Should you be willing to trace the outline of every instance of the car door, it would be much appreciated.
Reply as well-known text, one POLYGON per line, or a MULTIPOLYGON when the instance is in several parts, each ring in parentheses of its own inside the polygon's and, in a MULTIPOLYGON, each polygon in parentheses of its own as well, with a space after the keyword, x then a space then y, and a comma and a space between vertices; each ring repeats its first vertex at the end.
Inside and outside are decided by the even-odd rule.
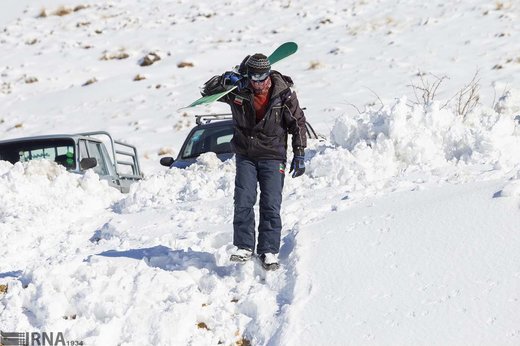
MULTIPOLYGON (((87 154, 89 158, 96 158, 97 164, 92 170, 99 175, 101 179, 107 180, 110 185, 117 188, 121 191, 120 181, 114 170, 107 152, 105 146, 101 142, 86 140, 85 139, 87 154)), ((82 150, 82 146, 80 143, 80 151, 82 150)))

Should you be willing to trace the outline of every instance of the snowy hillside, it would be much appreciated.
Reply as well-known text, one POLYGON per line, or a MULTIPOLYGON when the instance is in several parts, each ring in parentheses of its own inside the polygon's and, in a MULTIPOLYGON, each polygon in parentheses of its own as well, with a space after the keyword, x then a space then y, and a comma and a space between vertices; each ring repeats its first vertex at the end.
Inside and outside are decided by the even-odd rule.
POLYGON ((215 4, 208 1, 113 1, 3 0, 0 22, 0 140, 30 135, 105 130, 138 148, 146 175, 126 196, 109 187, 92 172, 79 177, 50 162, 0 163, 0 331, 63 332, 67 340, 81 340, 87 345, 514 345, 520 344, 520 100, 520 43, 515 39, 520 29, 520 7, 513 1, 461 1, 451 4, 436 0, 421 4, 411 0, 351 1, 231 1, 215 4), (235 161, 220 162, 212 152, 201 156, 197 164, 183 170, 167 170, 157 162, 162 155, 176 155, 197 114, 228 110, 221 104, 177 111, 198 97, 198 88, 210 77, 233 67, 248 53, 270 52, 284 41, 297 41, 300 50, 275 68, 293 77, 309 122, 328 140, 310 142, 306 154, 307 174, 297 179, 285 178, 280 271, 266 273, 255 260, 243 265, 230 264, 235 161), (161 57, 150 66, 140 66, 145 55, 161 57))

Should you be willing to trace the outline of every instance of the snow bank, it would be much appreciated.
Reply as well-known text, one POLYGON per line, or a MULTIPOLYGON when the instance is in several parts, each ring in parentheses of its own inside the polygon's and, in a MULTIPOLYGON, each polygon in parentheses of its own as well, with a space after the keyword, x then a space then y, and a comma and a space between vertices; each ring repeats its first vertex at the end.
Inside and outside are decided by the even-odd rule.
POLYGON ((90 222, 96 223, 96 218, 122 195, 115 189, 110 187, 94 173, 89 171, 84 175, 73 174, 66 171, 64 167, 48 161, 34 161, 27 163, 18 163, 14 165, 0 160, 0 244, 10 244, 2 247, 2 257, 8 260, 3 262, 2 270, 21 272, 27 270, 27 262, 39 267, 46 261, 61 261, 64 253, 69 250, 75 252, 83 242, 88 241, 88 236, 81 233, 84 231, 91 235, 88 227, 93 227, 90 222), (72 239, 79 239, 77 244, 72 239))
POLYGON ((205 153, 199 157, 196 163, 185 169, 179 169, 175 168, 159 172, 152 175, 137 184, 133 185, 129 195, 114 205, 114 210, 123 213, 132 213, 150 207, 159 207, 189 201, 215 199, 232 195, 234 186, 235 165, 233 160, 228 160, 224 162, 220 161, 214 153, 205 153))
POLYGON ((515 98, 510 92, 507 97, 500 100, 495 110, 482 108, 470 114, 465 118, 445 108, 440 107, 440 103, 434 103, 428 108, 408 106, 406 97, 397 100, 391 105, 376 110, 372 108, 357 115, 344 115, 337 118, 331 132, 331 142, 332 146, 319 149, 310 162, 308 172, 311 177, 324 179, 331 185, 381 184, 403 172, 413 170, 430 171, 448 166, 480 164, 492 164, 494 168, 506 170, 515 167, 519 161, 515 150, 520 144, 520 122, 512 112, 518 109, 515 98))
POLYGON ((84 210, 99 210, 107 207, 121 196, 117 190, 108 186, 107 182, 100 180, 98 175, 89 170, 83 175, 68 173, 65 168, 49 161, 44 160, 25 163, 17 163, 13 165, 4 161, 0 161, 0 219, 4 225, 14 220, 29 222, 49 215, 49 221, 57 222, 62 218, 70 218, 70 213, 80 208, 84 210))

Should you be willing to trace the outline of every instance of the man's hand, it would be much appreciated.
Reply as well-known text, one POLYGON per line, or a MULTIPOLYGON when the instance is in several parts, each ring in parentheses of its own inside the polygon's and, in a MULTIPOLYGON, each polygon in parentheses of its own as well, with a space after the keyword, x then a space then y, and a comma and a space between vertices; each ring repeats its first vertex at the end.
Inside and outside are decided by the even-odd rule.
POLYGON ((292 177, 294 178, 300 176, 304 174, 305 170, 304 156, 295 154, 294 156, 291 164, 289 173, 292 173, 292 177))

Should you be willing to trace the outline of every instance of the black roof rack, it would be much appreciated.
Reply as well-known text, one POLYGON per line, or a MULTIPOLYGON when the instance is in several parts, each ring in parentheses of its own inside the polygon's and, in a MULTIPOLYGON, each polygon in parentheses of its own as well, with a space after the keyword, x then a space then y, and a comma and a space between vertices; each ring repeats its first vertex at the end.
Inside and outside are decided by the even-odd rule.
POLYGON ((225 120, 232 119, 232 114, 230 113, 223 113, 221 114, 215 114, 199 115, 195 115, 196 120, 196 124, 199 125, 210 123, 213 120, 225 120))

